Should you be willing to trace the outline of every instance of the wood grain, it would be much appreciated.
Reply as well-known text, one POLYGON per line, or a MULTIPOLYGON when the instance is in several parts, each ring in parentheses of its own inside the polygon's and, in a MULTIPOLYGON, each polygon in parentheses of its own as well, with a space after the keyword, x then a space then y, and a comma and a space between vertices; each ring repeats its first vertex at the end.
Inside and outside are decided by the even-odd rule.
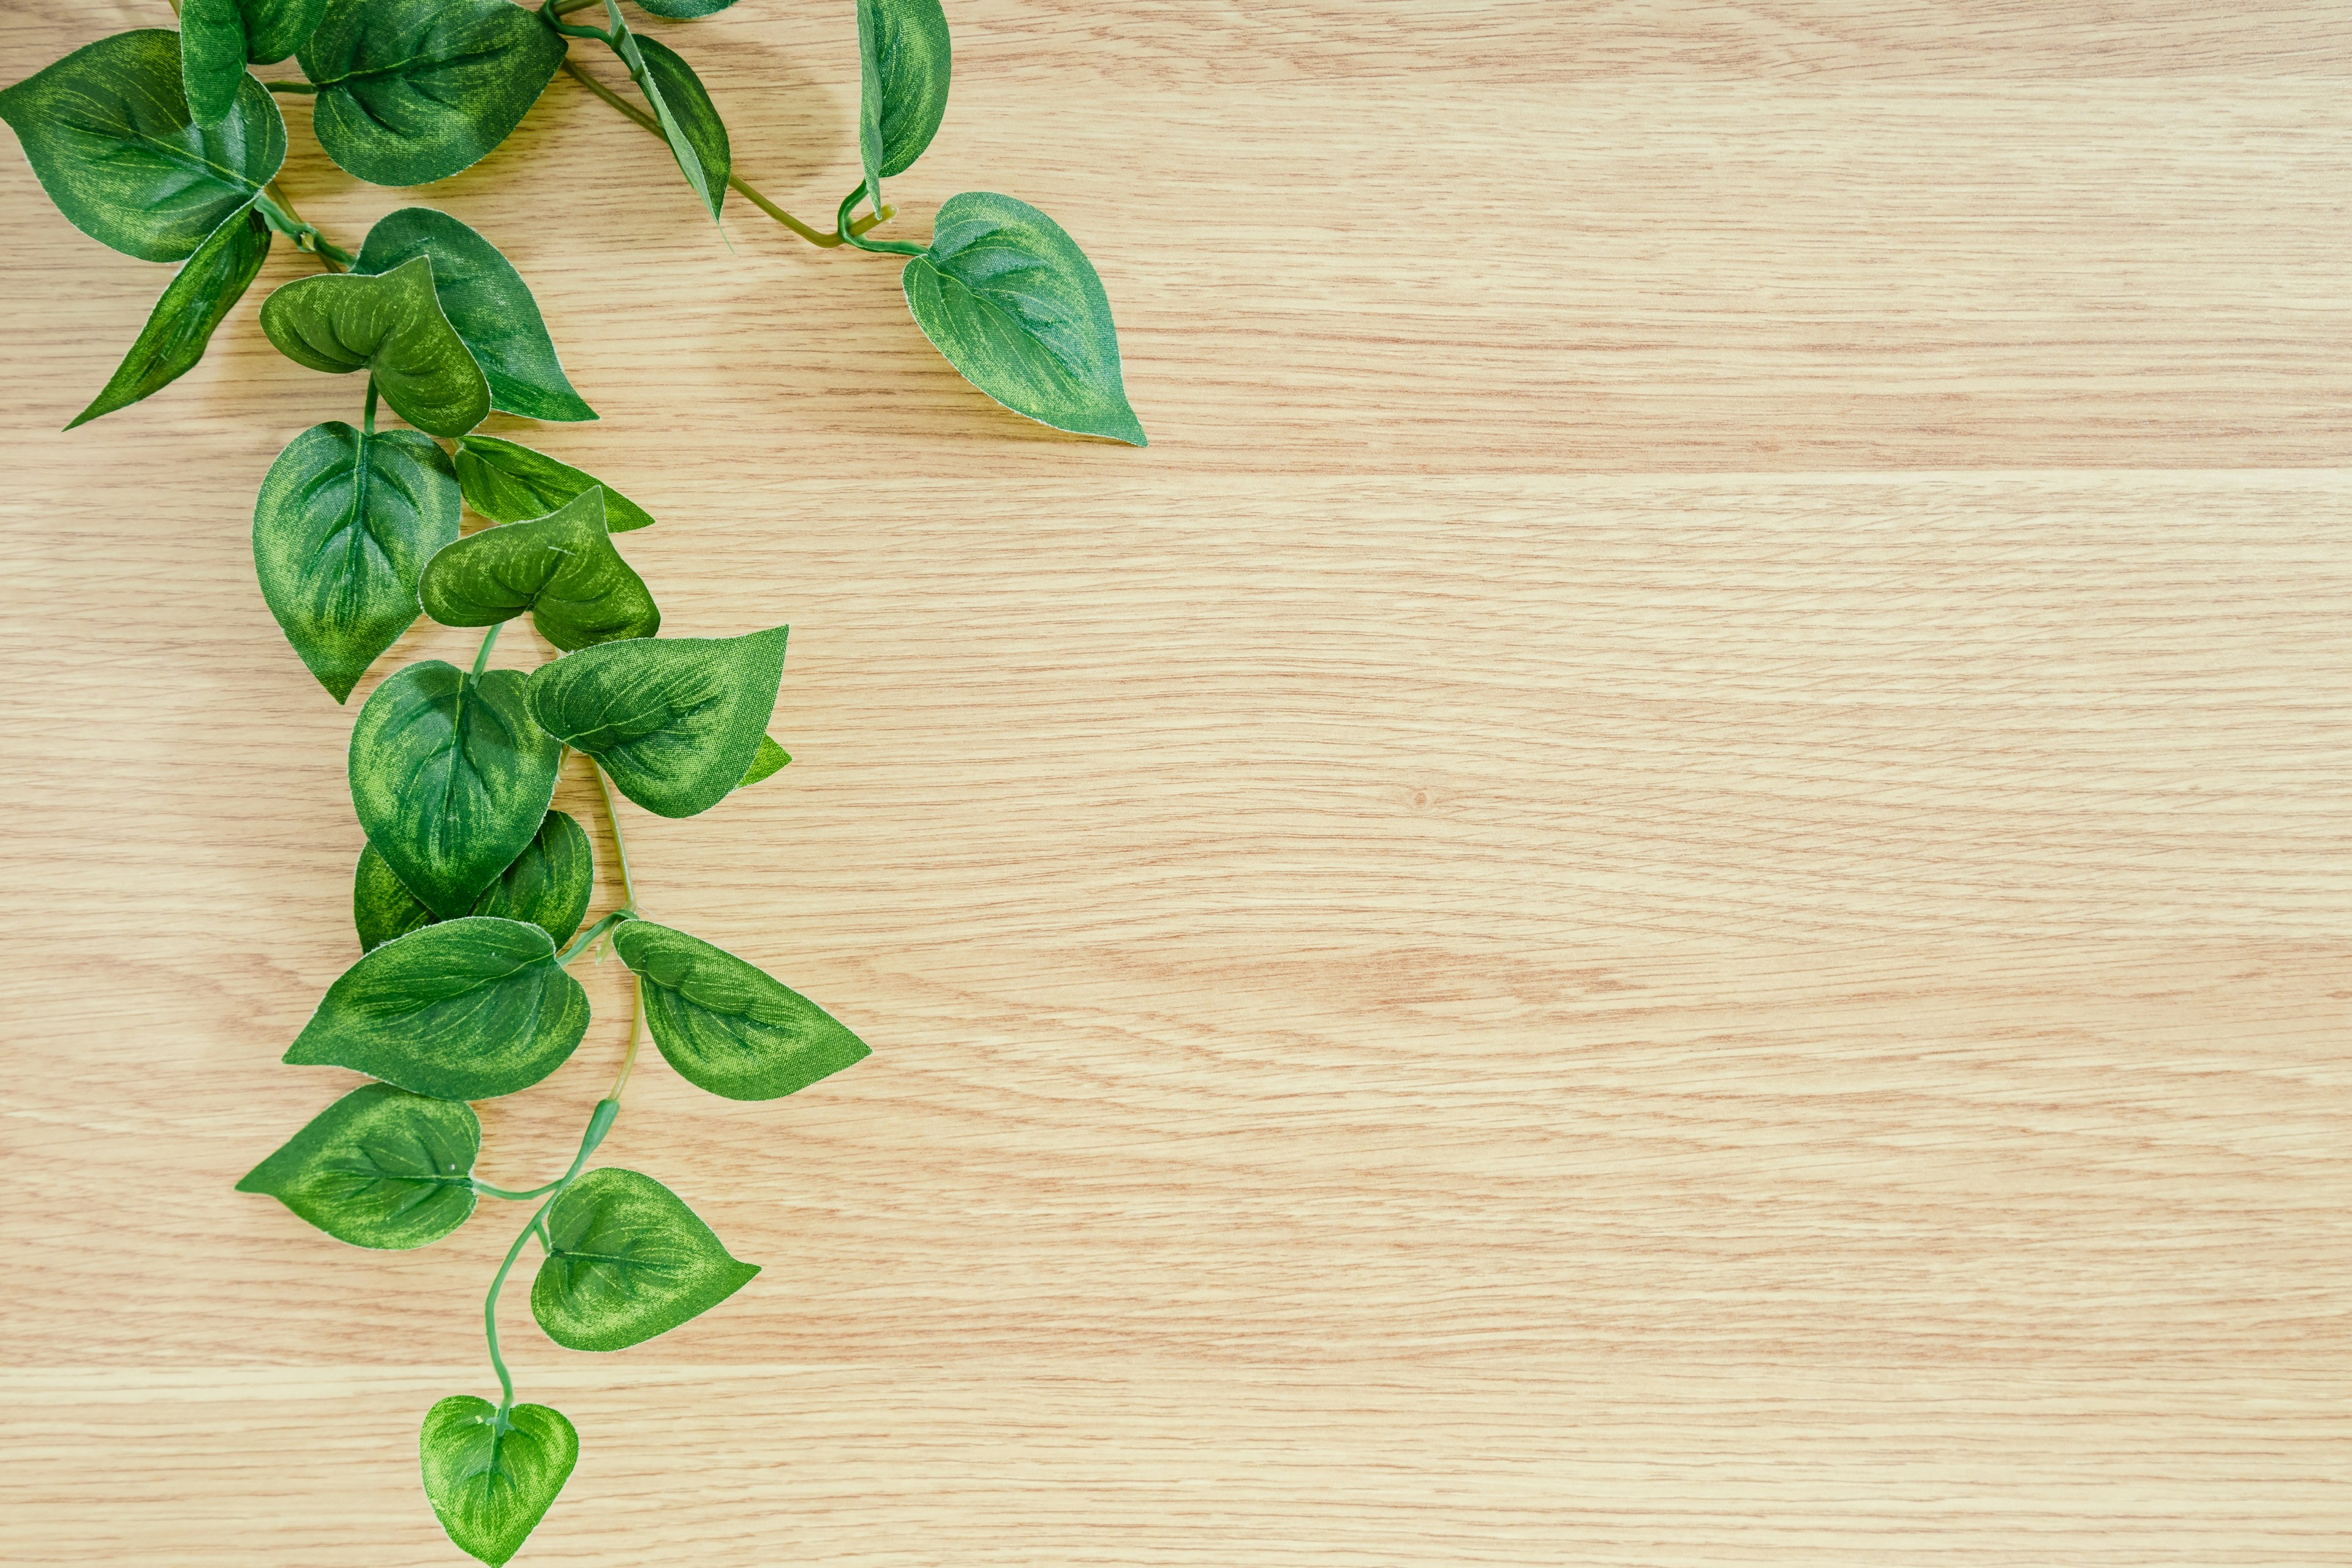
MULTIPOLYGON (((294 125, 289 193, 346 243, 405 201, 446 205, 518 260, 602 425, 499 427, 606 475, 663 520, 625 544, 681 634, 795 626, 776 729, 797 760, 777 781, 692 823, 626 818, 648 908, 777 970, 877 1045, 858 1068, 777 1106, 714 1102, 651 1062, 606 1152, 672 1183, 763 1276, 722 1310, 624 1357, 568 1356, 509 1311, 519 1380, 581 1426, 582 1467, 522 1563, 930 1565, 2325 1564, 2352 1557, 2352 12, 2338 5, 1917 0, 1616 4, 962 0, 955 103, 936 152, 892 189, 910 234, 956 189, 1005 189, 1055 212, 1094 256, 1118 310, 1148 452, 1053 437, 978 398, 919 341, 882 259, 821 254, 745 216, 718 242, 655 144, 562 80, 491 159, 420 195, 356 185, 294 125)), ((418 1565, 453 1560, 415 1485, 415 1425, 431 1398, 487 1386, 475 1306, 511 1222, 503 1211, 418 1254, 343 1250, 229 1184, 341 1083, 275 1058, 349 958, 348 723, 283 646, 252 582, 248 498, 278 446, 358 396, 275 356, 242 305, 199 370, 149 404, 58 437, 139 326, 163 274, 83 240, 6 159, 0 838, 8 1358, 0 1376, 0 1560, 28 1564, 418 1565)), ((810 216, 855 182, 850 8, 750 0, 708 23, 656 28, 703 68, 750 178, 810 216)), ((491 1179, 533 1180, 562 1156, 620 1048, 613 973, 591 976, 603 1022, 549 1085, 485 1109, 491 1179)), ((163 5, 33 0, 0 16, 7 79, 163 5)), ((426 626, 379 667, 471 644, 426 626)))

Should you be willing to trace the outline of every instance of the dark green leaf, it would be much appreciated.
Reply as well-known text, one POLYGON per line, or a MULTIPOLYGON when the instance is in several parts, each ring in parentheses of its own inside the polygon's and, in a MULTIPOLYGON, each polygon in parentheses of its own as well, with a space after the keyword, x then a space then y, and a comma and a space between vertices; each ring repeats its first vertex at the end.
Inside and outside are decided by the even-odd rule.
POLYGON ((640 8, 654 16, 668 19, 695 19, 719 13, 734 4, 736 0, 635 0, 640 8))
POLYGON ((910 311, 924 332, 961 374, 1004 406, 1055 428, 1144 446, 1148 439, 1124 393, 1115 327, 1103 285, 1081 250, 1046 214, 1013 198, 989 193, 964 193, 950 198, 938 212, 930 250, 907 263, 901 280, 910 311))
POLYGON ((614 951, 643 981, 646 1023, 663 1056, 686 1079, 709 1092, 737 1100, 762 1100, 791 1094, 868 1056, 869 1047, 822 1009, 745 961, 694 936, 642 920, 631 920, 614 929, 614 951))
POLYGON ((660 613, 644 582, 614 549, 605 527, 603 489, 593 487, 546 518, 488 529, 446 546, 428 564, 421 584, 422 606, 435 620, 451 626, 479 626, 500 623, 529 609, 542 637, 566 652, 601 642, 651 637, 659 629, 660 613))
POLYGON ((367 369, 394 409, 412 425, 434 435, 457 437, 478 424, 490 412, 490 392, 483 373, 439 305, 430 258, 420 254, 383 275, 321 274, 282 286, 270 295, 260 310, 263 329, 281 353, 308 368, 337 374, 367 369))
POLYGON ((771 738, 763 735, 752 763, 738 784, 739 789, 760 782, 780 771, 791 762, 791 756, 771 738))
POLYGON ((415 185, 448 177, 479 161, 509 135, 551 80, 565 52, 564 41, 528 10, 504 0, 331 0, 324 19, 299 54, 303 70, 319 88, 313 121, 318 139, 333 162, 361 179, 386 186, 415 185))
POLYGON ((536 837, 551 800, 562 747, 528 715, 523 673, 493 668, 478 678, 440 660, 410 664, 383 680, 362 707, 350 744, 349 782, 360 824, 403 883, 444 919, 460 917, 536 837))
POLYGON ((200 123, 209 123, 228 113, 248 62, 276 61, 294 53, 317 26, 327 0, 184 0, 180 9, 184 87, 194 118, 200 123))
POLYGON ((588 1172, 561 1194, 544 1216, 549 1249, 532 1285, 532 1312, 551 1339, 568 1349, 601 1352, 618 1351, 664 1333, 724 1300, 761 1271, 730 1257, 709 1228, 666 1186, 640 1173, 608 1167, 588 1172))
POLYGON ((477 1396, 451 1396, 436 1403, 425 1419, 419 1438, 424 1487, 436 1513, 453 1543, 477 1560, 494 1566, 509 1563, 543 1517, 573 1469, 580 1448, 576 1431, 567 1418, 549 1406, 528 1404, 512 1406, 502 1422, 494 1405, 477 1396))
POLYGON ((270 231, 256 211, 249 207, 236 211, 194 252, 162 294, 136 341, 101 393, 66 428, 70 429, 152 395, 194 366, 203 355, 213 331, 242 296, 265 260, 270 246, 270 231))
POLYGON ((256 503, 252 542, 263 596, 299 655, 340 703, 377 658, 417 618, 417 583, 431 554, 459 535, 458 495, 449 459, 430 438, 415 431, 390 430, 369 435, 339 421, 305 430, 281 452, 266 477, 256 503))
POLYGON ((298 1065, 331 1065, 352 1068, 414 1092, 448 1100, 481 1100, 512 1093, 541 1080, 570 1057, 584 1034, 590 1012, 584 991, 556 962, 556 950, 547 931, 534 923, 488 917, 465 917, 415 930, 365 954, 336 981, 282 1060, 298 1065))
POLYGON ((371 1083, 341 1098, 238 1183, 236 1190, 275 1196, 295 1215, 341 1240, 362 1247, 394 1249, 421 1247, 456 1229, 473 1213, 477 1199, 469 1178, 481 1142, 476 1113, 466 1104, 416 1095, 383 1083, 371 1083))
POLYGON ((605 514, 609 531, 618 533, 653 525, 653 517, 594 477, 512 441, 477 434, 463 438, 455 463, 465 503, 481 516, 498 522, 517 522, 551 514, 591 487, 602 486, 605 493, 605 514))
POLYGON ((546 731, 595 758, 623 794, 650 811, 670 817, 692 816, 716 804, 740 783, 755 759, 775 701, 785 648, 786 627, 730 639, 646 638, 601 644, 565 656, 533 671, 528 689, 531 713, 546 731))
POLYGON ((881 180, 911 167, 933 139, 947 108, 951 72, 951 49, 948 26, 940 0, 856 0, 862 73, 859 142, 868 195, 878 211, 881 205, 881 180))
MULTIPOLYGON (((587 834, 569 814, 551 810, 530 845, 474 902, 467 913, 530 921, 545 929, 559 945, 569 941, 583 921, 593 892, 593 855, 587 834)), ((353 919, 363 952, 438 920, 401 881, 379 851, 371 843, 363 848, 354 874, 353 919)))
POLYGON ((679 168, 705 206, 717 219, 727 190, 732 159, 727 130, 700 81, 684 59, 669 47, 651 38, 634 38, 646 67, 646 79, 641 83, 679 168))
POLYGON ((127 254, 150 261, 176 261, 190 256, 233 212, 250 204, 282 164, 287 142, 280 113, 258 81, 247 77, 236 86, 233 106, 219 122, 200 128, 193 122, 182 79, 180 36, 173 30, 147 29, 120 34, 87 46, 0 93, 0 115, 15 131, 41 184, 66 217, 95 239, 127 254))
POLYGON ((369 231, 354 271, 368 274, 386 273, 418 256, 430 256, 434 288, 443 311, 482 369, 496 409, 532 419, 582 422, 598 417, 568 381, 535 300, 519 273, 486 238, 461 222, 432 208, 408 207, 388 214, 369 231))

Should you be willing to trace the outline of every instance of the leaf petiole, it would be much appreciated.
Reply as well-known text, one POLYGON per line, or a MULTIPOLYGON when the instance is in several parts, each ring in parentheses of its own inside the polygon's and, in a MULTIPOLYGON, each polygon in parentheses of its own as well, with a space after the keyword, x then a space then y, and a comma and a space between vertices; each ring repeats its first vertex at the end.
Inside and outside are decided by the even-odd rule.
POLYGON ((514 1192, 497 1187, 474 1177, 471 1182, 472 1189, 481 1194, 506 1200, 525 1201, 550 1194, 562 1184, 562 1179, 523 1192, 514 1192))
POLYGON ((502 1287, 527 1241, 535 1233, 541 1237, 543 1245, 552 1248, 544 1226, 544 1215, 565 1189, 577 1178, 595 1148, 604 1141, 621 1109, 617 1098, 609 1097, 597 1102, 572 1164, 564 1176, 544 1190, 550 1194, 511 1244, 487 1293, 484 1310, 486 1340, 488 1354, 501 1384, 502 1398, 498 1415, 502 1427, 514 1403, 513 1383, 499 1349, 496 1310, 502 1287))
POLYGON ((268 90, 279 93, 303 95, 315 95, 320 89, 317 85, 307 81, 289 80, 266 80, 261 83, 268 90))
POLYGON ((866 193, 868 186, 862 181, 841 203, 836 215, 836 243, 845 242, 858 248, 875 253, 918 257, 927 254, 927 248, 905 241, 866 239, 862 237, 874 224, 852 222, 849 216, 852 207, 866 193))
POLYGON ((320 230, 300 218, 274 181, 255 196, 253 205, 271 229, 293 240, 299 247, 319 256, 336 270, 348 271, 356 264, 356 257, 326 240, 320 230))
POLYGON ((600 937, 626 920, 635 918, 627 908, 611 911, 577 936, 558 956, 556 962, 559 967, 569 964, 600 937))
POLYGON ((479 646, 472 669, 473 678, 478 679, 486 670, 492 650, 505 622, 492 623, 479 646))

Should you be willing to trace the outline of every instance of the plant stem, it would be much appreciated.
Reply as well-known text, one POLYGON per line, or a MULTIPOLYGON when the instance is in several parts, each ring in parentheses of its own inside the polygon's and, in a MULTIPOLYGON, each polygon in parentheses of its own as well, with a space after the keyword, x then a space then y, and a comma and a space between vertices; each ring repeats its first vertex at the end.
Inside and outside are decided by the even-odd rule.
POLYGON ((551 1192, 562 1184, 561 1179, 524 1192, 514 1192, 497 1187, 478 1179, 469 1179, 473 1189, 479 1194, 501 1199, 521 1201, 541 1196, 551 1192))
POLYGON ((269 79, 261 82, 265 88, 273 92, 303 95, 315 95, 320 89, 317 85, 307 81, 269 79))
MULTIPOLYGON (((550 1194, 512 1242, 486 1295, 484 1312, 486 1341, 490 1359, 501 1384, 502 1400, 498 1414, 500 1431, 507 1426, 507 1414, 514 1404, 513 1382, 499 1348, 497 1308, 501 1289, 526 1241, 536 1231, 547 1246, 543 1216, 579 1174, 594 1149, 604 1141, 619 1111, 619 1101, 615 1096, 598 1101, 574 1159, 567 1173, 549 1188, 550 1194)), ((631 1056, 635 1049, 634 1026, 631 1056)))
POLYGON ((300 248, 320 257, 333 268, 348 272, 356 264, 356 257, 327 241, 320 230, 301 218, 274 180, 255 198, 255 205, 271 228, 292 238, 300 248))
POLYGON ((372 437, 375 432, 379 391, 375 379, 371 373, 367 383, 363 417, 362 434, 372 437))
POLYGON ((625 837, 610 783, 602 768, 591 762, 603 800, 608 822, 612 829, 619 861, 624 902, 623 909, 634 915, 637 908, 627 855, 625 837))
POLYGON ((473 667, 472 675, 478 680, 486 670, 492 649, 505 623, 499 622, 491 626, 480 644, 473 667))
POLYGON ((566 965, 613 928, 634 916, 625 908, 609 912, 582 932, 557 957, 558 966, 566 965))
POLYGON ((868 252, 918 257, 927 254, 926 248, 908 242, 890 240, 869 240, 861 237, 874 225, 852 223, 849 216, 850 209, 867 190, 866 183, 863 181, 841 203, 836 214, 836 233, 839 239, 868 252))

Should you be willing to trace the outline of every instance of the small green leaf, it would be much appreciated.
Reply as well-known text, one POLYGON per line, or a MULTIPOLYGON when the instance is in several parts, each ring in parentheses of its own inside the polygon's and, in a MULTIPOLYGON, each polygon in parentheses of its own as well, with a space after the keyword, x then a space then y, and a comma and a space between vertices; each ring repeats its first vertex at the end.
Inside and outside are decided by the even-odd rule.
POLYGON ((862 73, 859 140, 867 193, 877 211, 881 205, 881 179, 902 173, 916 162, 935 136, 946 110, 951 75, 951 45, 940 0, 856 0, 862 73))
POLYGON ((494 1568, 509 1561, 541 1520, 573 1470, 580 1448, 576 1430, 564 1415, 548 1406, 528 1404, 512 1406, 502 1419, 489 1402, 475 1396, 450 1396, 436 1403, 426 1414, 419 1436, 424 1489, 444 1530, 460 1551, 494 1568))
POLYGON ((337 164, 364 181, 390 186, 415 185, 452 176, 487 155, 510 133, 552 78, 565 53, 564 41, 530 11, 503 0, 331 0, 324 19, 299 54, 302 68, 318 89, 312 122, 320 143, 337 164))
POLYGON ((462 436, 490 412, 490 393, 483 373, 440 306, 435 289, 432 260, 420 254, 383 275, 320 274, 282 286, 267 299, 260 312, 263 330, 281 353, 303 366, 334 374, 367 369, 396 413, 421 430, 448 437, 462 436))
POLYGON ((335 982, 282 1060, 295 1065, 330 1065, 352 1068, 418 1094, 451 1100, 481 1100, 512 1093, 541 1081, 570 1057, 584 1034, 590 1011, 583 989, 556 963, 556 949, 547 931, 533 923, 490 917, 464 917, 415 931, 363 955, 335 982))
POLYGON ((252 541, 262 595, 299 657, 339 702, 344 700, 373 659, 394 643, 418 616, 417 584, 427 560, 459 533, 458 493, 448 457, 427 437, 415 431, 389 430, 368 434, 339 421, 305 430, 280 453, 264 479, 256 505, 252 541))
POLYGON ((228 113, 248 62, 276 62, 294 53, 314 30, 325 8, 326 0, 184 0, 180 10, 184 88, 196 122, 208 124, 228 113))
POLYGON ((653 525, 653 517, 593 476, 508 439, 474 434, 463 438, 455 462, 465 504, 480 515, 497 522, 517 522, 549 515, 590 488, 602 486, 605 493, 605 514, 609 531, 618 533, 653 525))
POLYGON ((667 19, 695 19, 719 13, 734 4, 736 0, 635 0, 639 7, 651 15, 667 19))
POLYGON ((365 703, 355 724, 348 758, 351 790, 361 826, 404 884, 445 920, 461 916, 536 837, 551 804, 562 746, 531 720, 526 706, 526 676, 516 670, 492 669, 478 678, 440 660, 408 665, 383 680, 365 703))
POLYGON ((194 366, 201 358, 215 328, 246 291, 266 258, 270 246, 270 231, 256 211, 247 206, 232 213, 194 251, 163 292, 136 341, 101 393, 65 427, 68 430, 150 396, 194 366))
POLYGON ((277 173, 287 152, 284 123, 268 92, 248 76, 236 85, 231 110, 217 123, 198 127, 191 115, 182 79, 180 35, 173 30, 145 29, 100 38, 0 93, 0 116, 15 131, 41 184, 66 217, 91 237, 125 254, 153 262, 186 258, 236 211, 247 205, 277 173))
POLYGON ((599 1352, 621 1350, 664 1333, 724 1300, 761 1271, 730 1257, 709 1228, 666 1186, 641 1173, 609 1167, 589 1172, 561 1194, 544 1216, 548 1248, 530 1291, 533 1314, 551 1341, 569 1349, 599 1352))
POLYGON ((771 738, 763 735, 753 761, 736 787, 740 789, 758 783, 780 771, 791 762, 791 756, 771 738))
POLYGON ((344 1095, 236 1184, 236 1191, 274 1195, 295 1215, 340 1240, 362 1247, 396 1250, 422 1247, 457 1229, 473 1212, 477 1200, 469 1177, 480 1147, 480 1125, 466 1104, 412 1094, 385 1083, 371 1083, 344 1095))
POLYGON ((488 529, 447 545, 428 563, 420 585, 423 607, 436 622, 451 626, 480 626, 499 623, 529 610, 541 635, 559 649, 568 651, 615 639, 650 637, 659 629, 660 613, 642 579, 619 554, 606 531, 603 489, 593 487, 545 518, 488 529))
POLYGON ((728 132, 698 78, 681 56, 652 38, 633 37, 631 41, 642 53, 646 71, 641 85, 682 174, 715 219, 719 216, 732 164, 728 132))
MULTIPOLYGON (((532 842, 475 901, 467 913, 530 921, 545 929, 559 945, 577 932, 593 896, 593 856, 587 834, 569 814, 550 810, 532 842)), ((354 871, 353 920, 364 952, 438 920, 403 883, 373 843, 364 847, 354 871)))
POLYGON ((568 381, 533 296, 518 272, 488 239, 457 219, 431 208, 407 207, 388 214, 369 231, 354 271, 371 275, 389 272, 416 257, 430 256, 435 292, 445 314, 480 367, 488 384, 493 408, 531 419, 585 422, 598 417, 568 381))
POLYGON ((1145 446, 1148 439, 1124 393, 1116 331, 1106 293, 1095 270, 1075 242, 1045 214, 1013 198, 989 193, 964 193, 948 199, 937 215, 930 248, 907 263, 901 281, 910 311, 930 342, 967 380, 1010 410, 1057 429, 1145 446))
POLYGON ((755 759, 774 704, 785 650, 787 627, 730 638, 645 638, 606 643, 571 653, 533 671, 528 690, 531 714, 549 733, 593 757, 624 794, 650 811, 671 818, 693 816, 715 805, 740 783, 755 759))
POLYGON ((614 951, 643 981, 646 1022, 663 1056, 687 1080, 711 1093, 737 1100, 763 1100, 789 1095, 866 1057, 870 1048, 822 1009, 751 964, 698 938, 642 920, 625 921, 613 931, 614 951))

